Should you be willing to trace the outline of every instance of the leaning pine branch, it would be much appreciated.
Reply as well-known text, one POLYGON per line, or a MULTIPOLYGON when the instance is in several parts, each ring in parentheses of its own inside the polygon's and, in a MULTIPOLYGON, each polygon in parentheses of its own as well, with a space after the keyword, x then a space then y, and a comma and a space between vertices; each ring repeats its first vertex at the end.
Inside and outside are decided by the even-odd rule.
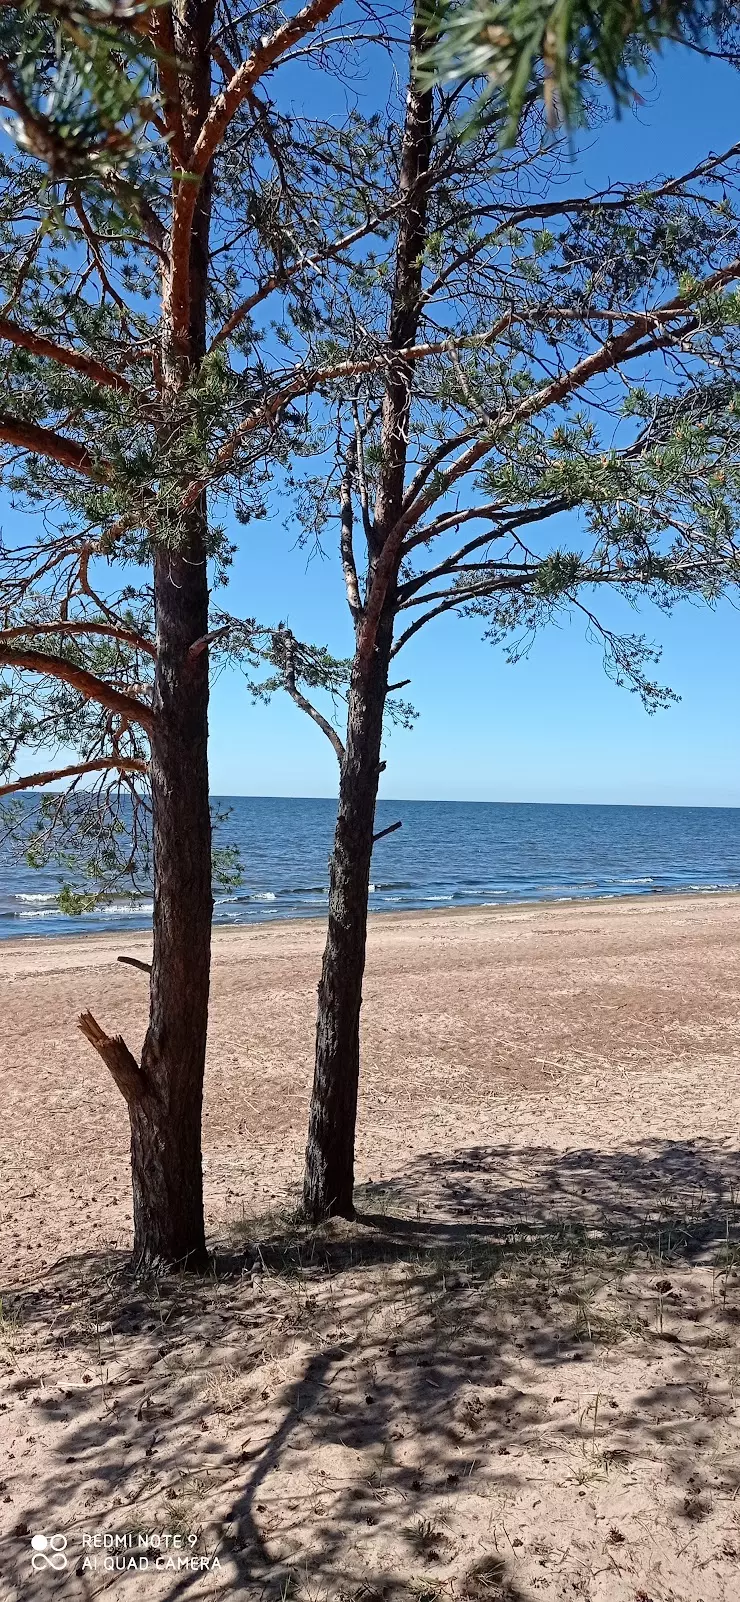
POLYGON ((21 327, 6 317, 0 317, 0 339, 40 357, 52 360, 85 376, 101 386, 113 388, 125 393, 130 393, 132 387, 126 378, 93 358, 58 344, 43 336, 21 327))
POLYGON ((148 766, 145 761, 133 758, 129 759, 110 757, 74 764, 58 770, 48 770, 21 777, 0 787, 0 797, 31 788, 39 788, 53 782, 96 772, 128 772, 146 774, 148 766))
POLYGON ((5 443, 57 461, 63 466, 71 468, 92 479, 104 482, 109 475, 104 464, 96 464, 85 447, 76 441, 67 439, 52 430, 39 426, 0 411, 0 443, 5 443))
POLYGON ((14 650, 0 644, 0 670, 4 667, 12 667, 57 679, 68 684, 80 692, 84 698, 93 701, 149 730, 154 727, 154 714, 152 709, 136 698, 118 690, 86 670, 63 658, 31 650, 14 650))
POLYGON ((116 639, 144 652, 156 660, 156 649, 152 641, 133 630, 117 624, 83 620, 61 620, 57 622, 43 623, 30 622, 24 625, 16 625, 11 628, 0 630, 0 643, 14 639, 27 638, 43 635, 60 636, 93 635, 116 639))

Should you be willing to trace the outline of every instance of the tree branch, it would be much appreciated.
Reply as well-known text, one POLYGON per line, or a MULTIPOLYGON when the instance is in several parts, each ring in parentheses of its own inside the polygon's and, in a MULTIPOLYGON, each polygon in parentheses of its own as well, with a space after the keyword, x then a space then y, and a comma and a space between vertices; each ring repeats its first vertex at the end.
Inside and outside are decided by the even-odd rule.
POLYGON ((399 830, 402 826, 402 819, 373 834, 372 840, 374 844, 381 839, 399 830))
POLYGON ((116 389, 124 393, 131 393, 131 386, 127 379, 93 358, 59 345, 43 336, 22 328, 7 317, 0 317, 0 339, 27 350, 40 357, 53 360, 84 375, 100 385, 116 389))
POLYGON ((171 253, 172 269, 169 296, 175 342, 186 348, 189 325, 190 286, 189 279, 190 237, 200 183, 223 138, 229 123, 259 81, 297 41, 328 17, 340 0, 309 0, 309 4, 262 41, 246 62, 240 65, 227 85, 213 101, 187 162, 187 170, 181 173, 174 201, 171 235, 171 253))
POLYGON ((0 785, 0 797, 31 788, 41 787, 57 780, 81 776, 87 773, 113 771, 146 773, 149 765, 143 760, 110 757, 76 764, 57 770, 49 770, 25 776, 5 785, 0 785))
MULTIPOLYGON (((569 509, 572 503, 562 497, 541 506, 521 510, 469 541, 436 566, 399 587, 400 607, 411 604, 411 598, 428 583, 451 572, 468 556, 495 540, 503 537, 521 527, 542 521, 569 509)), ((485 508, 470 511, 469 516, 485 515, 485 508)), ((422 605, 426 598, 422 597, 422 605)))
POLYGON ((120 955, 116 958, 119 963, 133 967, 148 974, 152 973, 152 965, 139 959, 126 955, 120 955))
POLYGON ((152 709, 136 698, 116 689, 86 670, 63 658, 31 650, 14 650, 0 644, 0 671, 4 667, 16 668, 57 679, 68 684, 79 692, 82 696, 118 713, 147 730, 153 729, 155 717, 152 709))
POLYGON ((498 590, 510 591, 524 587, 531 580, 532 572, 521 575, 519 582, 513 581, 509 575, 499 584, 491 582, 467 590, 451 591, 436 605, 420 616, 404 632, 395 643, 391 652, 391 658, 395 657, 403 647, 425 624, 438 616, 455 608, 494 593, 498 590))
POLYGON ((241 105, 266 72, 272 69, 283 55, 301 39, 311 32, 336 9, 340 0, 310 0, 308 4, 270 36, 263 38, 250 57, 238 67, 230 81, 214 100, 197 140, 189 162, 189 174, 202 176, 219 146, 228 125, 241 105))
POLYGON ((284 288, 296 276, 306 269, 317 273, 323 264, 334 259, 344 251, 364 238, 392 216, 399 204, 397 198, 393 203, 350 232, 326 245, 324 249, 312 253, 270 275, 257 289, 238 306, 213 339, 210 348, 214 349, 231 336, 252 310, 276 290, 284 288))
POLYGON ((294 650, 295 642, 290 630, 282 629, 281 634, 285 651, 285 658, 283 675, 286 692, 298 707, 315 722, 330 742, 341 766, 345 755, 345 749, 340 737, 332 725, 302 693, 296 685, 294 650))
MULTIPOLYGON (((433 487, 406 506, 394 535, 402 537, 437 500, 488 453, 503 433, 565 399, 593 378, 615 369, 624 361, 665 348, 671 341, 671 333, 662 328, 670 313, 681 316, 701 297, 715 292, 740 276, 740 257, 682 294, 678 294, 653 311, 635 314, 631 326, 618 335, 608 337, 599 348, 522 400, 497 420, 496 425, 447 469, 440 473, 433 487), (649 339, 656 329, 664 331, 649 339)), ((682 323, 682 338, 702 326, 699 313, 682 323)))
POLYGON ((109 475, 109 470, 105 464, 95 464, 86 447, 76 441, 67 439, 53 431, 0 411, 0 441, 28 451, 34 454, 47 456, 95 481, 105 482, 109 475))
POLYGON ((297 706, 313 720, 325 735, 332 745, 340 765, 344 761, 345 749, 342 740, 330 722, 320 712, 296 687, 290 688, 286 682, 287 693, 297 706))
POLYGON ((121 1036, 109 1037, 89 1011, 79 1015, 78 1026, 84 1036, 99 1054, 109 1071, 115 1083, 129 1106, 142 1099, 148 1091, 147 1079, 121 1036))
POLYGON ((82 620, 61 620, 53 623, 29 623, 25 625, 18 625, 0 631, 0 642, 6 642, 13 639, 34 637, 40 635, 66 635, 71 636, 92 634, 108 638, 113 638, 142 650, 156 661, 157 655, 156 648, 153 643, 133 630, 118 625, 82 620))
MULTIPOLYGON (((511 324, 511 314, 507 314, 489 329, 478 334, 458 337, 449 336, 442 340, 397 348, 386 348, 373 357, 346 361, 312 369, 299 368, 294 378, 281 385, 272 397, 249 414, 220 449, 207 476, 191 482, 183 496, 180 508, 189 510, 212 480, 228 468, 243 440, 261 426, 273 421, 290 401, 311 393, 324 384, 337 380, 396 368, 400 365, 419 361, 431 356, 448 353, 453 350, 484 348, 511 324)), ((462 439, 471 437, 468 430, 462 439)))
POLYGON ((167 2, 153 5, 148 13, 150 36, 157 52, 157 67, 172 166, 179 168, 185 165, 185 142, 179 76, 176 54, 171 3, 167 2))
POLYGON ((506 504, 500 500, 475 507, 460 509, 442 514, 424 527, 404 543, 403 552, 404 557, 418 545, 429 543, 437 536, 470 521, 495 516, 506 509, 506 504))
POLYGON ((362 613, 362 609, 354 551, 353 537, 352 456, 356 453, 351 446, 340 486, 340 553, 344 577, 347 600, 352 619, 356 624, 362 613))

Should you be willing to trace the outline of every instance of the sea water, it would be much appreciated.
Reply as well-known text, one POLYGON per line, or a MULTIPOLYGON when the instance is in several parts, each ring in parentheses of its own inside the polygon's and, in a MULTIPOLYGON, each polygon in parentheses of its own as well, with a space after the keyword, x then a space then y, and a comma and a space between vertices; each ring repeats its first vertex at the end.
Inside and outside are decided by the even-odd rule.
MULTIPOLYGON (((377 843, 373 853, 370 904, 373 911, 494 905, 545 900, 563 901, 693 891, 709 893, 740 886, 740 809, 382 800, 377 806, 376 831, 400 820, 403 827, 377 843)), ((219 842, 239 848, 243 883, 227 891, 215 886, 214 922, 219 925, 325 915, 328 897, 328 866, 336 804, 329 798, 220 797, 214 805, 219 842)), ((151 919, 151 893, 109 895, 103 904, 79 917, 63 915, 55 902, 62 880, 71 876, 53 867, 37 870, 13 863, 0 851, 0 938, 146 928, 151 919)))

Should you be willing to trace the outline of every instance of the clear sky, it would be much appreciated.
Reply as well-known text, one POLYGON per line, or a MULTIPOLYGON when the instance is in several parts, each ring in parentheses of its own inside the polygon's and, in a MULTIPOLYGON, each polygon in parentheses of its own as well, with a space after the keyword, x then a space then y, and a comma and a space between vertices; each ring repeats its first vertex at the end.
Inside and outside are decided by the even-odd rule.
MULTIPOLYGON (((420 714, 412 731, 389 730, 381 793, 389 797, 740 806, 740 735, 737 712, 740 671, 740 611, 725 601, 716 611, 684 602, 669 619, 647 606, 636 616, 614 596, 609 616, 664 647, 657 676, 681 696, 680 703, 649 717, 635 695, 617 687, 604 675, 599 648, 588 642, 578 619, 540 635, 526 661, 507 666, 500 650, 483 642, 475 619, 445 618, 430 626, 403 652, 403 675, 413 677, 407 692, 420 714)), ((710 150, 724 150, 740 137, 738 77, 720 65, 675 50, 642 85, 643 107, 587 136, 576 155, 576 170, 592 185, 686 170, 710 150)), ((239 675, 225 673, 214 687, 212 714, 212 789, 215 794, 332 795, 337 788, 336 758, 323 735, 285 698, 253 707, 239 675)), ((293 535, 277 514, 267 523, 239 530, 240 551, 230 589, 229 606, 265 621, 288 620, 298 636, 349 654, 350 631, 333 559, 307 556, 295 548, 293 535)), ((578 531, 571 530, 571 545, 578 549, 578 531)))

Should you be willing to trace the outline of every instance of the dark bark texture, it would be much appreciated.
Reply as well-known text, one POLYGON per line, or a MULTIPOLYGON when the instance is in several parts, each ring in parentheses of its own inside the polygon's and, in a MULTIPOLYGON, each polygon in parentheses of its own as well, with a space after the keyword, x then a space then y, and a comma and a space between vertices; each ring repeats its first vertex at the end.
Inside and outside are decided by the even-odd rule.
MULTIPOLYGON (((157 653, 150 769, 154 844, 153 958, 150 985, 150 1017, 141 1062, 147 1093, 130 1105, 134 1210, 134 1255, 140 1266, 202 1267, 206 1259, 201 1148, 202 1101, 208 1016, 212 906, 211 835, 207 754, 209 673, 207 649, 191 657, 190 646, 208 633, 207 510, 204 494, 182 522, 160 530, 161 545, 153 560, 157 653)), ((165 282, 162 356, 164 427, 172 438, 169 410, 176 414, 177 398, 199 367, 206 348, 206 307, 211 196, 210 174, 206 174, 199 190, 192 230, 188 268, 190 316, 187 345, 172 335, 165 282)), ((210 40, 213 5, 196 0, 173 7, 176 53, 180 62, 180 99, 186 148, 192 149, 208 112, 210 100, 210 40)))
POLYGON ((205 652, 192 659, 188 654, 191 643, 207 631, 208 590, 205 560, 190 562, 177 553, 162 551, 155 564, 158 653, 155 689, 156 724, 151 743, 151 777, 155 860, 154 936, 149 1025, 141 1060, 148 1094, 131 1106, 135 1255, 138 1262, 195 1265, 205 1260, 201 1146, 201 1114, 208 1012, 212 900, 207 748, 208 660, 205 652))
MULTIPOLYGON (((404 202, 399 221, 394 282, 389 321, 389 347, 400 354, 390 365, 381 416, 381 459, 369 545, 365 607, 355 619, 357 643, 351 677, 345 755, 341 765, 338 810, 330 876, 329 925, 319 988, 315 1065, 304 1179, 304 1212, 312 1223, 332 1214, 352 1218, 355 1138, 360 1066, 360 1015, 366 946, 368 900, 376 802, 381 765, 381 741, 396 609, 396 584, 401 552, 393 547, 394 532, 402 511, 413 378, 411 365, 401 353, 414 340, 419 320, 422 256, 426 236, 428 177, 433 147, 431 93, 419 91, 409 86, 399 177, 399 193, 404 202)), ((342 554, 345 570, 352 565, 346 545, 351 520, 342 506, 342 554)))
POLYGON ((339 798, 330 876, 328 931, 319 986, 315 1066, 304 1179, 304 1211, 312 1222, 330 1215, 353 1217, 354 1147, 359 1077, 359 1027, 365 959, 368 896, 384 711, 392 640, 393 610, 389 608, 378 630, 378 644, 367 674, 355 663, 350 689, 346 747, 341 769, 339 798))

